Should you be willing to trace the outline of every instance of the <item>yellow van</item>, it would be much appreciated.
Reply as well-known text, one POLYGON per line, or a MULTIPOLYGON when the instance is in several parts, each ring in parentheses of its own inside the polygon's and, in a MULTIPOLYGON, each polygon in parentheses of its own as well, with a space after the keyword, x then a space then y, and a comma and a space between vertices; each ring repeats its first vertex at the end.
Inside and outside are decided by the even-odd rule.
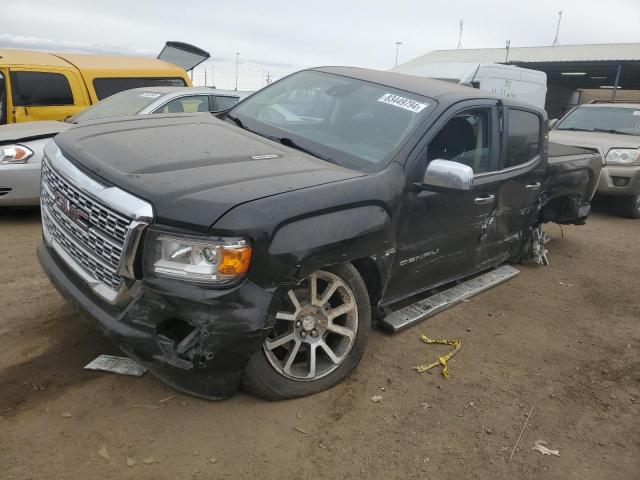
POLYGON ((108 96, 121 91, 138 87, 161 86, 191 86, 190 80, 185 70, 171 63, 158 59, 142 57, 55 53, 13 49, 0 49, 0 124, 14 123, 37 120, 60 120, 74 114, 108 96))

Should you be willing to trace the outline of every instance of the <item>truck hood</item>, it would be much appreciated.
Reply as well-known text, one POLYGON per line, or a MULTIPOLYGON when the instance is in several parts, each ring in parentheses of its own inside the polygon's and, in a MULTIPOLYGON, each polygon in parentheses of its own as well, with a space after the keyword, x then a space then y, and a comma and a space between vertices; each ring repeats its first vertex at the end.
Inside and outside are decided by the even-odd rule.
POLYGON ((88 173, 150 202, 153 206, 157 222, 188 228, 207 229, 228 210, 240 204, 273 195, 361 176, 361 172, 340 167, 259 136, 207 114, 171 114, 140 117, 128 117, 84 123, 56 137, 55 141, 64 155, 88 173))
POLYGON ((553 130, 549 132, 549 141, 567 145, 592 148, 597 149, 604 159, 611 148, 640 148, 640 137, 636 136, 606 133, 602 132, 590 132, 559 130, 553 130))
POLYGON ((60 121, 35 121, 31 122, 24 122, 5 125, 0 127, 0 143, 11 143, 53 136, 76 125, 60 121))

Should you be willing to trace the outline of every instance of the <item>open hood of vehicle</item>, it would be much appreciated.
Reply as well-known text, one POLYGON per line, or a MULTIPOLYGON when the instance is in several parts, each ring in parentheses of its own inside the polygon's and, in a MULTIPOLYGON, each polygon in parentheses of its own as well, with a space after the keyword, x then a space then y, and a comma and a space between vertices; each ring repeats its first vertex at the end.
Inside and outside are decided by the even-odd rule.
POLYGON ((169 62, 182 68, 186 71, 190 71, 196 66, 210 58, 210 53, 192 45, 183 42, 171 41, 167 41, 164 47, 157 58, 169 62))
POLYGON ((170 114, 139 117, 129 117, 84 123, 58 136, 55 140, 65 156, 87 171, 153 204, 156 216, 160 222, 191 227, 208 228, 224 213, 237 205, 265 197, 359 176, 363 173, 340 167, 259 136, 207 114, 170 114))

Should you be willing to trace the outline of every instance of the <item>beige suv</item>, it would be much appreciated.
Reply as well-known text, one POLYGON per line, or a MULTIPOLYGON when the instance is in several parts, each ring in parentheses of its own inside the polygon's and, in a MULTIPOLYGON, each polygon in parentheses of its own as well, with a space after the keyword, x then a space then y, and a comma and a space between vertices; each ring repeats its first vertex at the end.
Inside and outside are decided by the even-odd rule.
POLYGON ((578 106, 570 111, 558 122, 550 133, 550 141, 563 144, 597 149, 601 153, 604 163, 597 189, 598 194, 616 196, 622 209, 624 215, 633 218, 640 218, 640 103, 608 103, 601 102, 578 106))

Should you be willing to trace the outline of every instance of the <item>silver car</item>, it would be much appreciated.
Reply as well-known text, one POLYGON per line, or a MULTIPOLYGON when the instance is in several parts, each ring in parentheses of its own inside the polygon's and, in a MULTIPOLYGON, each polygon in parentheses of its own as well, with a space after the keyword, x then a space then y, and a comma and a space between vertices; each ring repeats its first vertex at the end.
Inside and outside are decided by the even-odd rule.
POLYGON ((44 145, 55 135, 72 127, 76 124, 88 121, 120 116, 177 113, 202 113, 224 111, 236 104, 239 100, 247 96, 251 92, 223 91, 205 87, 152 87, 128 90, 115 94, 71 117, 63 121, 39 121, 13 124, 0 126, 0 206, 22 206, 39 205, 40 168, 44 145))

